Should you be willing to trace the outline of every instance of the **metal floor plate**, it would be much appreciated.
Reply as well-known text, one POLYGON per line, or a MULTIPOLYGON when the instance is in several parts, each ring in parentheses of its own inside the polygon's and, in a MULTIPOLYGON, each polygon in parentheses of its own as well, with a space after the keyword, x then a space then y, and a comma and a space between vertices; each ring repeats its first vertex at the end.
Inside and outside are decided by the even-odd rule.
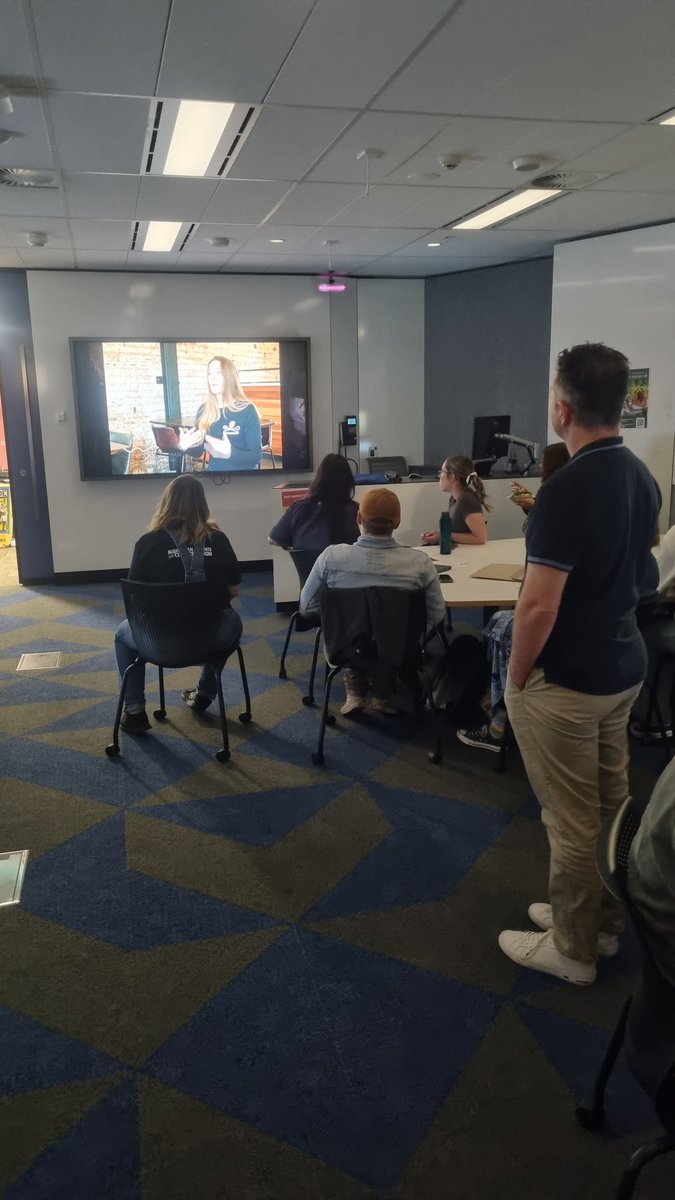
POLYGON ((51 669, 55 669, 61 666, 62 653, 60 652, 45 652, 25 653, 21 655, 16 671, 24 671, 51 669))
POLYGON ((19 904, 29 850, 6 852, 0 853, 0 906, 19 904))

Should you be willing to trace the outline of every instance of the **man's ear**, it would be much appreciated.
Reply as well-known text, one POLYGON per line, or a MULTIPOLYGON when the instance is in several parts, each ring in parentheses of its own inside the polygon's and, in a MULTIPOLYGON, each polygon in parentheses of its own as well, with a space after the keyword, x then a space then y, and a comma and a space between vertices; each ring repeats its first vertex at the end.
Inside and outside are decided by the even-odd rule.
POLYGON ((363 522, 362 521, 362 515, 360 509, 357 513, 357 522, 359 526, 362 526, 363 522))

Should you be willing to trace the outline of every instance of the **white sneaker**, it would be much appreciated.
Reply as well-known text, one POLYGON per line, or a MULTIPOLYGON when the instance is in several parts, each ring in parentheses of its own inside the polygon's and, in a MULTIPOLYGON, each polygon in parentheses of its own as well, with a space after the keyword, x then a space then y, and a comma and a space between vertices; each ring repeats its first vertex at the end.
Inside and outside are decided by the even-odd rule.
POLYGON ((340 710, 341 714, 345 716, 351 715, 364 710, 366 706, 366 699, 365 697, 352 694, 348 694, 340 710))
POLYGON ((506 955, 519 966, 552 975, 578 986, 588 986, 594 982, 596 977, 596 969, 594 964, 581 962, 568 958, 555 947, 552 931, 540 933, 505 930, 499 936, 499 946, 506 955))
MULTIPOLYGON (((540 929, 548 931, 553 928, 552 908, 550 904, 544 903, 532 903, 528 910, 529 917, 540 929)), ((618 935, 599 932, 597 942, 598 954, 603 957, 613 957, 619 952, 620 944, 618 935)))
POLYGON ((399 710, 395 702, 394 698, 384 699, 373 696, 371 696, 369 702, 369 707, 372 711, 388 715, 397 715, 399 710))

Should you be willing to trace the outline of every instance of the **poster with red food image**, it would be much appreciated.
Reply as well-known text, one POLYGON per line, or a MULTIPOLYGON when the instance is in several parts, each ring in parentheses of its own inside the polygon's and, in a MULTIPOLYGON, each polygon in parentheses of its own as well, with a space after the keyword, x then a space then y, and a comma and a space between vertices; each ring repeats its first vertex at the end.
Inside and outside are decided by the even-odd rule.
POLYGON ((631 369, 629 373, 629 388, 623 408, 621 420, 621 428, 643 429, 647 427, 648 419, 649 391, 649 369, 631 369))

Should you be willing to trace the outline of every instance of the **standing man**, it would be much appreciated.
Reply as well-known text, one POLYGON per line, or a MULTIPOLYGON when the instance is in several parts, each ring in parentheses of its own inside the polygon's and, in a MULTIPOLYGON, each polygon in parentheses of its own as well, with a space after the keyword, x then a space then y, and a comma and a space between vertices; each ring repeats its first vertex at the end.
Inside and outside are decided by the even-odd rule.
POLYGON ((628 390, 628 362, 624 355, 601 344, 583 344, 560 353, 550 398, 551 421, 570 452, 571 461, 547 483, 533 512, 528 533, 528 565, 515 616, 513 643, 505 700, 531 784, 540 803, 550 845, 549 903, 531 904, 528 915, 544 933, 502 931, 499 946, 517 964, 584 986, 595 982, 597 954, 615 954, 623 924, 622 910, 603 888, 596 866, 596 843, 604 820, 626 800, 628 785, 627 721, 647 670, 647 653, 635 619, 638 601, 654 589, 652 546, 661 500, 657 486, 646 467, 623 444, 620 434, 621 409, 628 390))
MULTIPOLYGON (((354 545, 331 545, 319 556, 301 592, 300 612, 311 614, 320 612, 320 596, 323 588, 362 588, 374 586, 424 591, 428 626, 439 624, 445 617, 445 605, 437 573, 431 559, 422 551, 402 546, 392 536, 400 524, 401 514, 399 497, 387 488, 375 488, 361 496, 357 521, 362 533, 354 545)), ((341 710, 342 715, 354 715, 368 706, 378 712, 393 714, 398 711, 394 692, 395 680, 387 676, 375 679, 362 672, 350 669, 344 671, 346 698, 341 710)))

